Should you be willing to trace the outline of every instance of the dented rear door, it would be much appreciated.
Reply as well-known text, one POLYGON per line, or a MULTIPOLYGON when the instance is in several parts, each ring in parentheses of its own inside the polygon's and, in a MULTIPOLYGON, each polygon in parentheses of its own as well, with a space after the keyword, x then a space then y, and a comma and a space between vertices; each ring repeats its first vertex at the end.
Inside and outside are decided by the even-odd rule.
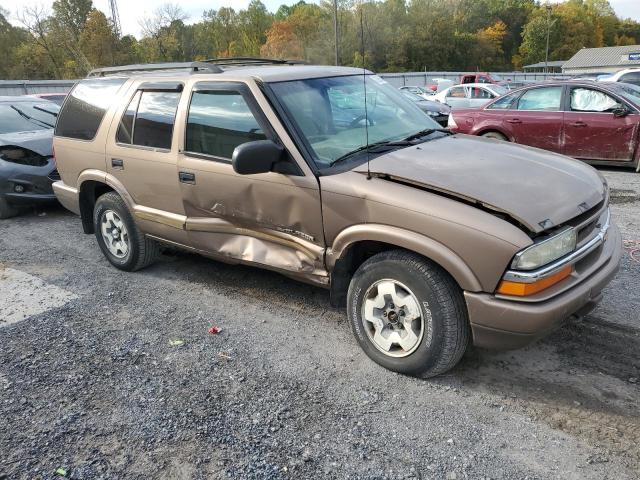
POLYGON ((183 122, 183 148, 179 156, 178 171, 186 216, 186 227, 191 245, 201 251, 233 261, 257 264, 261 266, 294 274, 315 282, 326 283, 326 273, 324 269, 324 239, 322 226, 319 187, 316 178, 301 171, 287 174, 273 172, 253 175, 238 175, 231 166, 231 155, 236 146, 246 142, 269 139, 282 143, 249 86, 239 82, 200 82, 195 85, 191 93, 190 103, 183 122))

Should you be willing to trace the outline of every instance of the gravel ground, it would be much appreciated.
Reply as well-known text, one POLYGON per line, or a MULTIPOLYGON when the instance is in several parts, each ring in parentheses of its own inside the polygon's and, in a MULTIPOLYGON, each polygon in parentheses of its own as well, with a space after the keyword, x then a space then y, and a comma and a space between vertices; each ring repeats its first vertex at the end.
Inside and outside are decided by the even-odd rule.
MULTIPOLYGON (((359 350, 342 311, 329 308, 328 293, 266 271, 222 264, 187 254, 165 255, 159 263, 134 275, 115 270, 103 258, 92 236, 81 235, 79 220, 60 208, 0 222, 0 303, 0 353, 0 479, 54 479, 56 469, 74 479, 334 478, 511 479, 637 479, 640 475, 640 293, 640 266, 626 253, 619 275, 607 290, 603 304, 584 320, 573 322, 546 339, 521 351, 502 353, 472 349, 451 373, 428 381, 400 376, 376 366, 359 350), (26 296, 16 307, 15 288, 26 296), (222 328, 218 335, 207 333, 212 324, 222 328), (19 318, 19 311, 30 311, 28 318, 19 318)), ((640 175, 622 171, 606 171, 612 188, 614 217, 629 245, 640 240, 640 175)))

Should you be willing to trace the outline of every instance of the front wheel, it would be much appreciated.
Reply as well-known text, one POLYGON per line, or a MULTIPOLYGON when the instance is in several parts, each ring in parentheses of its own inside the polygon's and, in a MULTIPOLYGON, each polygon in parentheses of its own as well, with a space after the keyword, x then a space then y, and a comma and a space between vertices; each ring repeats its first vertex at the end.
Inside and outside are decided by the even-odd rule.
POLYGON ((508 141, 507 137, 506 137, 502 134, 498 132, 490 131, 492 132, 487 132, 481 135, 482 137, 495 139, 497 140, 508 141))
POLYGON ((7 219, 17 215, 19 211, 15 206, 10 205, 4 197, 4 196, 0 195, 0 219, 7 219))
POLYGON ((156 242, 146 237, 137 227, 123 199, 116 192, 110 192, 99 197, 95 204, 93 217, 95 234, 99 245, 103 253, 110 263, 119 269, 127 271, 134 271, 146 267, 154 261, 158 253, 158 246, 156 242))
POLYGON ((375 255, 362 264, 351 280, 348 296, 348 315, 354 334, 360 345, 369 357, 387 369, 405 374, 430 378, 454 367, 465 352, 469 339, 469 329, 466 306, 459 286, 441 267, 416 254, 400 250, 394 250, 375 255))

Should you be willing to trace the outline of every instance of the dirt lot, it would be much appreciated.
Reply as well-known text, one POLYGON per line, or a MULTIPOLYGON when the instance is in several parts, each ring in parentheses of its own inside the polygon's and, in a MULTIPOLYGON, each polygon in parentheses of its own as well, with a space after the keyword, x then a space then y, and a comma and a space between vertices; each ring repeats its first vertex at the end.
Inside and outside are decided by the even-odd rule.
MULTIPOLYGON (((594 313, 525 350, 503 353, 474 350, 450 374, 428 381, 395 375, 372 363, 357 347, 343 311, 330 309, 327 293, 269 272, 221 264, 191 255, 166 256, 152 268, 133 274, 118 272, 102 257, 93 237, 81 235, 79 219, 61 209, 54 208, 0 223, 0 479, 53 478, 58 467, 75 479, 325 478, 520 479, 639 479, 640 475, 640 266, 626 253, 619 276, 607 290, 604 302, 594 313), (207 333, 212 324, 223 328, 217 336, 207 333)), ((612 187, 614 217, 629 245, 640 240, 640 173, 605 171, 612 187)))

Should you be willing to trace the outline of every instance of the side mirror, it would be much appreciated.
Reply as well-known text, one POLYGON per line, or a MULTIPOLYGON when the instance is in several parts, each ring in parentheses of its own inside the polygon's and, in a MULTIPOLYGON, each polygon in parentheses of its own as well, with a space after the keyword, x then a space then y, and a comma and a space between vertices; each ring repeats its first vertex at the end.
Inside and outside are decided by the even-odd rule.
POLYGON ((232 165, 235 172, 242 175, 247 175, 271 172, 274 166, 283 156, 284 148, 269 140, 260 140, 245 143, 236 147, 232 156, 232 165))
POLYGON ((630 113, 627 107, 623 105, 620 105, 612 110, 614 117, 624 117, 628 115, 630 113))

